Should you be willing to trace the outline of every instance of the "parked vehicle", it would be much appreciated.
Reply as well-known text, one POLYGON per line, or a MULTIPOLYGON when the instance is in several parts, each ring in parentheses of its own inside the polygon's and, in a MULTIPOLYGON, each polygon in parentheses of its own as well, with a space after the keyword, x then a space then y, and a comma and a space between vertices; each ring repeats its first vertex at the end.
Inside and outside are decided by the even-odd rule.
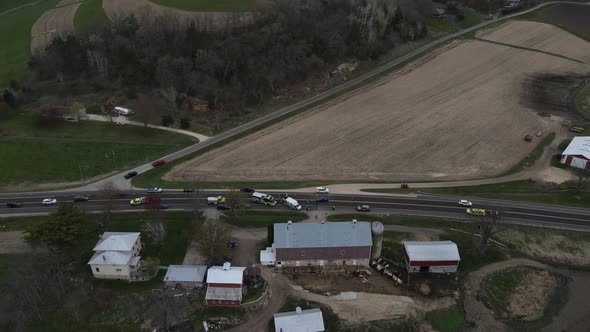
POLYGON ((287 197, 285 200, 285 204, 290 208, 298 211, 302 209, 301 205, 298 202, 298 201, 290 197, 287 197))
POLYGON ((73 197, 74 202, 85 202, 89 200, 89 196, 80 195, 76 195, 75 197, 74 195, 74 199, 73 197))
POLYGON ((147 198, 145 197, 137 197, 139 198, 135 198, 130 201, 130 205, 138 205, 145 204, 147 200, 147 198))
POLYGON ((316 193, 320 193, 327 194, 329 193, 329 189, 326 187, 316 187, 316 193))
POLYGON ((241 188, 240 191, 249 193, 253 192, 251 193, 255 192, 255 189, 251 187, 243 187, 245 188, 241 188))
POLYGON ((461 206, 472 206, 472 202, 467 200, 461 200, 457 203, 461 206))
POLYGON ((277 203, 274 197, 273 196, 258 192, 254 192, 251 197, 251 201, 269 206, 273 206, 274 207, 277 203))
POLYGON ((130 171, 132 172, 128 172, 124 177, 125 179, 129 179, 137 175, 139 173, 135 171, 130 171))
POLYGON ((165 164, 166 162, 165 160, 161 159, 159 160, 157 160, 152 163, 152 166, 155 167, 161 166, 165 164))
POLYGON ((370 211, 370 206, 368 205, 361 205, 356 207, 357 211, 362 212, 366 212, 370 211))
POLYGON ((318 203, 325 202, 329 202, 329 197, 323 196, 319 196, 321 197, 316 198, 315 202, 318 203))
POLYGON ((152 187, 154 188, 150 188, 146 191, 149 193, 162 193, 163 191, 163 189, 158 187, 152 187))
POLYGON ((18 208, 22 206, 22 205, 23 204, 19 203, 12 201, 11 201, 6 203, 6 206, 10 208, 18 208))
POLYGON ((486 211, 485 209, 469 208, 465 210, 468 215, 482 216, 484 216, 486 215, 486 211))
POLYGON ((116 121, 115 124, 118 125, 125 125, 126 123, 122 121, 116 121))
POLYGON ((52 205, 57 203, 57 200, 54 198, 45 198, 47 199, 43 199, 42 204, 45 205, 52 205))
POLYGON ((237 243, 236 240, 232 240, 234 239, 228 241, 228 248, 232 249, 237 247, 237 243))
POLYGON ((161 204, 160 207, 160 209, 168 209, 169 207, 169 205, 167 204, 161 204))
POLYGON ((135 114, 135 112, 129 109, 118 106, 116 107, 114 107, 113 112, 119 115, 127 116, 135 114))
POLYGON ((183 192, 187 193, 191 193, 194 192, 194 188, 185 188, 184 187, 183 192))

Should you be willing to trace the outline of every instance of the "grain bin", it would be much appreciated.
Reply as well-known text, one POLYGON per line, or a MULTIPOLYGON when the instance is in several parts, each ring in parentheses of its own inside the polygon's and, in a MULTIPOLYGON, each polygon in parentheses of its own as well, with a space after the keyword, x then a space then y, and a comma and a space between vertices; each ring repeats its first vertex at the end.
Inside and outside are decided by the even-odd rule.
POLYGON ((379 258, 381 256, 382 246, 384 227, 382 223, 376 221, 371 223, 372 237, 372 258, 375 259, 379 258))

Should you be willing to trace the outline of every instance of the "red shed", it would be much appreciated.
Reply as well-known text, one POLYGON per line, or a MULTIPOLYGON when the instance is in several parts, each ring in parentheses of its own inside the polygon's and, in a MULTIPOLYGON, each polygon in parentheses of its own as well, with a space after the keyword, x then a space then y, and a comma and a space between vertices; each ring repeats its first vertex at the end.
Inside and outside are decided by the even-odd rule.
POLYGON ((453 273, 457 271, 458 266, 460 259, 458 248, 454 242, 450 241, 404 241, 402 244, 402 251, 407 270, 410 272, 453 273))
POLYGON ((561 163, 574 167, 586 170, 590 170, 590 136, 580 136, 574 138, 562 154, 561 163))
POLYGON ((244 275, 245 267, 232 267, 230 263, 226 262, 223 266, 213 266, 207 270, 207 282, 206 303, 210 306, 240 306, 242 299, 244 280, 244 275))

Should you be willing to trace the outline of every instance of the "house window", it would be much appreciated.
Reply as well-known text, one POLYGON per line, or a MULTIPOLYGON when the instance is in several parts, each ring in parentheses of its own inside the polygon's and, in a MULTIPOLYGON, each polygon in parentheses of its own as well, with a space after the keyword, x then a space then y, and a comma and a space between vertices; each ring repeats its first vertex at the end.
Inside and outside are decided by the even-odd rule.
POLYGON ((96 272, 100 272, 99 268, 97 267, 95 268, 96 272))
POLYGON ((123 270, 119 269, 116 269, 116 272, 121 272, 123 270))

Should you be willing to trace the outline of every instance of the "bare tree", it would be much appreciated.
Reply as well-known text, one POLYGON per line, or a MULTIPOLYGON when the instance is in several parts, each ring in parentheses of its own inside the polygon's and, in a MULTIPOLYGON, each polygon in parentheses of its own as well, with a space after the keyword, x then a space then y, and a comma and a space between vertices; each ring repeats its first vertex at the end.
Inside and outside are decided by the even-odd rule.
POLYGON ((227 244, 230 239, 230 228, 226 225, 222 223, 213 221, 208 221, 201 224, 198 228, 196 237, 197 247, 205 257, 208 264, 220 263, 229 253, 229 250, 227 244))
POLYGON ((113 182, 109 181, 99 186, 98 190, 99 196, 102 201, 102 209, 104 216, 103 226, 103 230, 107 230, 110 225, 112 212, 117 198, 120 195, 120 191, 113 182))
POLYGON ((102 107, 103 114, 108 118, 109 122, 112 122, 112 113, 115 107, 114 100, 111 98, 106 101, 105 102, 102 107))
POLYGON ((149 222, 145 223, 144 228, 145 231, 152 240, 157 243, 161 243, 164 241, 166 234, 166 230, 162 222, 158 221, 156 222, 149 222))
POLYGON ((245 198, 240 191, 236 190, 237 189, 232 189, 227 193, 226 198, 226 205, 231 209, 225 214, 227 219, 232 223, 237 223, 239 217, 243 210, 245 203, 245 198))
POLYGON ((151 123, 157 123, 160 119, 161 113, 164 106, 162 103, 156 100, 152 97, 148 95, 144 94, 140 94, 137 101, 133 103, 133 107, 136 112, 136 117, 147 127, 151 123))
POLYGON ((503 212, 493 209, 491 210, 486 210, 486 216, 481 216, 480 221, 478 226, 480 239, 480 250, 485 250, 485 248, 489 243, 491 238, 496 234, 504 230, 495 229, 496 224, 500 222, 503 215, 503 212))

